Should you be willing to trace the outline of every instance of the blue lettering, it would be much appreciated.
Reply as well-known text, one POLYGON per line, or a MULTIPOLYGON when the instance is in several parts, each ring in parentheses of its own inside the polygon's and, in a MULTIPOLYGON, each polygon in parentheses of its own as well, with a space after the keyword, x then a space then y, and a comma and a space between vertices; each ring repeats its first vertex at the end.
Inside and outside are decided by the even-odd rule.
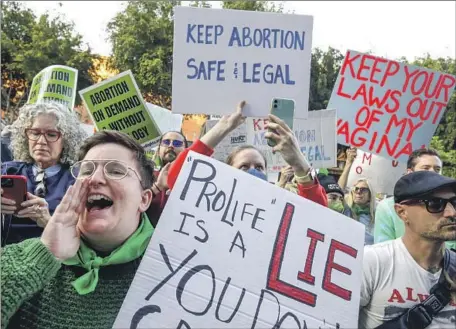
POLYGON ((315 161, 319 161, 319 160, 321 161, 322 159, 319 148, 318 146, 315 146, 315 161))
POLYGON ((188 74, 187 77, 188 79, 207 80, 212 80, 213 75, 217 81, 226 81, 224 76, 225 70, 224 65, 227 64, 225 60, 221 61, 213 60, 205 62, 203 61, 200 62, 199 65, 195 63, 195 58, 190 58, 187 62, 187 67, 188 67, 194 70, 194 74, 188 74))
POLYGON ((204 27, 204 25, 203 24, 199 24, 198 27, 198 42, 199 44, 203 44, 204 42, 203 37, 204 29, 203 31, 204 27))
POLYGON ((222 35, 224 31, 224 29, 222 25, 216 25, 215 28, 215 44, 217 44, 217 41, 218 37, 222 35))
POLYGON ((228 45, 231 48, 236 41, 238 47, 242 46, 241 45, 241 42, 238 29, 236 28, 238 27, 233 27, 233 28, 228 45))
POLYGON ((195 29, 196 25, 194 24, 188 24, 187 27, 187 41, 185 42, 189 43, 191 38, 191 42, 196 43, 196 41, 193 36, 192 34, 194 29, 195 29))
POLYGON ((252 44, 252 40, 250 36, 250 28, 248 27, 244 27, 243 30, 243 47, 247 47, 251 45, 252 44), (247 41, 248 43, 245 42, 247 41))
POLYGON ((324 145, 319 145, 321 146, 315 145, 317 146, 304 146, 300 147, 301 152, 306 155, 307 159, 310 161, 327 161, 331 160, 331 157, 326 156, 324 153, 324 145), (308 152, 306 152, 306 151, 308 147, 308 152))
POLYGON ((325 157, 324 149, 324 145, 322 145, 321 148, 324 160, 327 161, 331 160, 331 158, 326 156, 325 157))
POLYGON ((238 27, 233 27, 228 44, 229 47, 237 46, 238 47, 248 47, 253 45, 257 47, 268 48, 277 48, 297 50, 304 50, 305 32, 266 28, 260 29, 252 29, 249 27, 242 27, 242 36, 238 27))
POLYGON ((261 63, 255 63, 254 65, 253 63, 253 67, 252 82, 254 83, 258 83, 260 82, 260 78, 258 77, 260 74, 261 63))
POLYGON ((269 70, 273 68, 274 67, 270 64, 267 64, 264 69, 263 72, 263 79, 267 84, 271 84, 274 83, 274 76, 272 72, 268 72, 269 70))
POLYGON ((243 82, 246 83, 250 83, 252 82, 250 78, 249 80, 247 77, 247 63, 243 63, 243 71, 242 69, 243 77, 243 82))

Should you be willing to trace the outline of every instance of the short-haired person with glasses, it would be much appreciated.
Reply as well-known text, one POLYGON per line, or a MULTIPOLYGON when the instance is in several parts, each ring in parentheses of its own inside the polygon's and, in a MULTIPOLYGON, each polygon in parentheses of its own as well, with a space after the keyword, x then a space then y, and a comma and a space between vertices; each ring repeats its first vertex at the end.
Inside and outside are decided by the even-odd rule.
POLYGON ((456 304, 456 265, 454 256, 449 256, 456 251, 445 250, 445 241, 456 241, 456 180, 442 176, 432 171, 417 171, 401 177, 394 187, 395 211, 406 227, 402 237, 365 247, 364 251, 359 328, 375 328, 408 312, 402 319, 407 322, 405 327, 393 324, 386 328, 455 328, 456 304), (439 282, 438 288, 433 287, 439 282))
POLYGON ((157 156, 160 163, 160 169, 155 171, 154 174, 156 181, 153 186, 152 189, 155 195, 147 212, 149 219, 155 228, 168 199, 170 193, 167 181, 168 177, 168 171, 171 164, 177 157, 182 152, 188 147, 188 141, 182 133, 177 131, 168 131, 162 135, 159 141, 157 152, 157 156))
POLYGON ((6 218, 2 231, 2 244, 16 243, 28 238, 40 236, 44 227, 70 185, 74 183, 74 179, 69 170, 70 165, 75 162, 78 149, 87 135, 81 126, 75 113, 62 105, 55 103, 25 105, 20 109, 18 119, 8 128, 11 132, 11 147, 14 161, 1 163, 1 175, 21 175, 27 178, 27 200, 20 206, 25 207, 14 215, 18 206, 13 201, 2 196, 1 203, 1 213, 6 218))
MULTIPOLYGON (((397 215, 394 208, 394 197, 390 197, 383 200, 377 205, 375 214, 376 220, 374 230, 374 242, 377 243, 395 239, 400 237, 404 234, 405 230, 404 222, 397 215)), ((409 157, 407 163, 407 174, 418 171, 432 171, 442 175, 442 162, 438 154, 435 150, 427 148, 421 148, 412 152, 409 157)), ((446 246, 449 248, 456 248, 456 241, 447 241, 446 246)))
POLYGON ((115 131, 100 131, 87 139, 81 147, 78 160, 70 169, 77 181, 68 190, 43 231, 42 236, 4 247, 1 254, 2 316, 2 328, 26 328, 30 329, 53 328, 111 328, 120 309, 154 231, 153 227, 145 213, 153 197, 151 188, 154 183, 154 163, 147 158, 144 150, 134 139, 123 133, 115 131))

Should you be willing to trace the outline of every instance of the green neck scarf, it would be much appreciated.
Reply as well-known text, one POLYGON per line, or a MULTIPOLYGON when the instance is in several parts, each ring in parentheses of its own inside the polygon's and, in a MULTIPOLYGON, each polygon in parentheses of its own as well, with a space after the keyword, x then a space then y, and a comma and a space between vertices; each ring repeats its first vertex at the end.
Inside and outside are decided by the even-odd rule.
POLYGON ((138 229, 120 246, 105 257, 98 256, 95 251, 89 247, 81 240, 79 250, 75 256, 63 262, 66 265, 80 266, 89 271, 71 283, 80 295, 88 294, 94 291, 98 282, 99 267, 117 264, 124 264, 140 257, 145 251, 150 241, 154 229, 147 216, 143 214, 138 229))
POLYGON ((370 207, 369 205, 365 206, 361 206, 353 203, 352 210, 356 216, 357 217, 358 217, 363 214, 368 215, 370 215, 370 207))

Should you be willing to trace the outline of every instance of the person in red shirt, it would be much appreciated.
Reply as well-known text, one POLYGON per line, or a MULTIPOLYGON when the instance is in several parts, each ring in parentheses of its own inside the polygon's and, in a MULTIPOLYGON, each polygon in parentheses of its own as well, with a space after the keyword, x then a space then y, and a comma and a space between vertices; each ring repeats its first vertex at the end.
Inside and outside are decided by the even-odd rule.
MULTIPOLYGON (((310 166, 305 156, 301 151, 298 143, 291 129, 280 119, 273 115, 269 115, 269 121, 267 128, 271 130, 266 133, 265 137, 273 140, 277 143, 273 148, 273 152, 280 152, 283 158, 293 169, 298 186, 298 195, 327 207, 328 203, 326 193, 324 189, 319 183, 314 172, 310 166)), ((241 114, 245 103, 243 100, 238 106, 236 111, 232 114, 228 116, 224 116, 214 127, 198 140, 193 143, 191 147, 180 153, 175 161, 171 164, 168 174, 168 187, 172 189, 180 172, 187 154, 190 150, 207 156, 211 156, 216 146, 232 131, 244 122, 246 118, 241 114)), ((246 171, 262 179, 267 180, 266 173, 267 164, 264 156, 259 150, 252 146, 244 146, 233 151, 228 157, 226 163, 234 167, 246 171)))

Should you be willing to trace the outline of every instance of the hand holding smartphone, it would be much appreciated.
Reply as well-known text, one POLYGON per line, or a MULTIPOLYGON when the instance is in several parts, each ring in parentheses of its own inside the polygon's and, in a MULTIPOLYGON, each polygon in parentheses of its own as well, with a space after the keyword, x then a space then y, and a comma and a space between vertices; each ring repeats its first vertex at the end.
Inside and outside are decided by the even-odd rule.
MULTIPOLYGON (((271 109, 270 113, 276 116, 282 120, 287 124, 290 129, 293 129, 293 123, 295 107, 295 103, 294 100, 288 99, 277 98, 273 98, 271 104, 271 109)), ((272 147, 276 146, 276 142, 271 139, 267 139, 268 146, 272 147)), ((268 131, 272 131, 270 128, 268 131)))
POLYGON ((26 201, 27 197, 27 180, 25 176, 15 175, 1 175, 2 203, 2 213, 10 213, 10 211, 14 211, 12 213, 16 214, 24 208, 21 205, 22 202, 26 201), (14 206, 7 200, 11 200, 15 202, 14 206), (11 210, 15 208, 15 211, 11 210))

